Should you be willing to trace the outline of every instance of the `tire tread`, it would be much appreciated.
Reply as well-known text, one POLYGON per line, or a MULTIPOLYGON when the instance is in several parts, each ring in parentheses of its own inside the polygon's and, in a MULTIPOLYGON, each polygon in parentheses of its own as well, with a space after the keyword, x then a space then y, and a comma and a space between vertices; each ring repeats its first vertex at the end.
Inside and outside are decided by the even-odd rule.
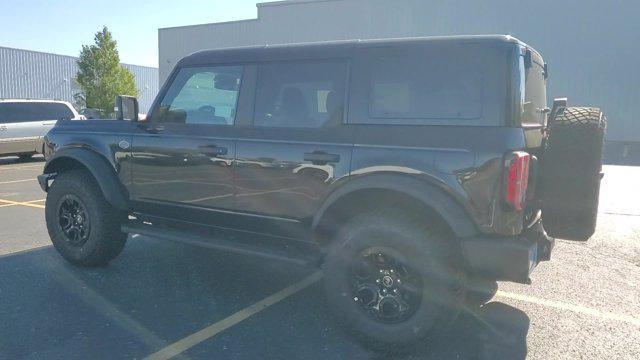
POLYGON ((551 236, 572 240, 587 240, 595 231, 603 153, 606 118, 598 108, 588 107, 570 107, 565 109, 549 122, 548 136, 541 164, 540 182, 544 227, 551 236))

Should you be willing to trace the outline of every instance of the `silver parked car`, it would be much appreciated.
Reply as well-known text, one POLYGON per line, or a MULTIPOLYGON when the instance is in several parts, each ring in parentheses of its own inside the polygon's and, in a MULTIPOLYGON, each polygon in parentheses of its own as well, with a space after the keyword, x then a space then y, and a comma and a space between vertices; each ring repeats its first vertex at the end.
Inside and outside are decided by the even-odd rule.
POLYGON ((73 120, 84 119, 68 102, 48 100, 28 100, 14 99, 6 100, 0 99, 0 156, 16 155, 22 158, 28 158, 38 153, 42 153, 43 137, 60 119, 68 119, 73 120))

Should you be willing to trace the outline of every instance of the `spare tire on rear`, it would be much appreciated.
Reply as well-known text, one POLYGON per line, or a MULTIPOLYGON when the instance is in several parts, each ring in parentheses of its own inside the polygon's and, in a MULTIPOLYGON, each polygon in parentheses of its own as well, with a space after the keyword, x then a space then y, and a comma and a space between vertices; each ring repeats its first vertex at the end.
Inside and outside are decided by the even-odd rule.
POLYGON ((583 241, 587 240, 595 233, 602 166, 604 139, 606 128, 606 119, 600 109, 587 107, 567 107, 549 120, 546 147, 541 160, 541 169, 539 177, 542 203, 543 226, 550 236, 565 239, 583 241))

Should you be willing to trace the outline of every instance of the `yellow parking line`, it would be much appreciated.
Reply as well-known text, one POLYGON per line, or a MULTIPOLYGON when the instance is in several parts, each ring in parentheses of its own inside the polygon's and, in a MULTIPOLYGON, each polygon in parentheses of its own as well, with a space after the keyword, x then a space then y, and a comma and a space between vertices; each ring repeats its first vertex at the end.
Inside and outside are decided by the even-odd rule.
POLYGON ((34 204, 31 202, 38 202, 43 200, 38 200, 26 202, 20 202, 9 200, 4 199, 0 199, 0 206, 8 206, 17 205, 31 207, 44 209, 45 207, 44 205, 34 204))
POLYGON ((201 330, 178 341, 147 357, 146 360, 152 360, 169 359, 182 353, 183 352, 233 326, 259 312, 306 288, 320 280, 323 276, 322 272, 318 271, 306 278, 246 308, 241 310, 226 318, 201 330))
POLYGON ((44 202, 46 201, 46 197, 45 199, 40 199, 28 201, 24 202, 26 203, 31 203, 44 202))
POLYGON ((52 269, 47 268, 48 274, 53 276, 58 282, 62 286, 70 293, 81 299, 86 305, 90 306, 99 313, 115 322, 121 327, 134 334, 148 346, 152 348, 162 346, 164 343, 158 336, 126 312, 120 309, 106 297, 98 291, 93 290, 91 286, 84 281, 74 272, 63 266, 57 266, 52 269))
POLYGON ((554 308, 585 314, 604 319, 625 322, 638 326, 640 326, 640 319, 632 316, 612 313, 598 310, 578 305, 575 305, 557 301, 548 300, 520 294, 498 291, 495 296, 522 301, 554 308))
MULTIPOLYGON (((147 357, 146 360, 159 360, 169 359, 179 354, 233 326, 270 306, 290 296, 319 281, 322 277, 322 272, 316 272, 311 276, 260 301, 222 320, 176 342, 147 357)), ((513 293, 498 291, 496 296, 520 301, 581 313, 606 319, 625 322, 640 326, 640 319, 630 316, 605 312, 582 306, 549 300, 513 293)))
MULTIPOLYGON (((145 358, 145 360, 160 360, 169 359, 180 354, 185 351, 202 342, 215 336, 221 332, 239 323, 257 313, 302 290, 320 280, 323 276, 322 272, 318 271, 307 278, 268 297, 246 308, 241 310, 226 318, 178 341, 145 358)), ((502 291, 498 291, 496 297, 506 298, 584 314, 610 320, 620 321, 640 326, 640 318, 636 318, 632 316, 617 314, 598 310, 586 307, 524 295, 502 291)))
POLYGON ((35 181, 38 179, 25 179, 21 180, 16 180, 0 182, 0 186, 2 184, 9 184, 13 183, 26 182, 35 181))

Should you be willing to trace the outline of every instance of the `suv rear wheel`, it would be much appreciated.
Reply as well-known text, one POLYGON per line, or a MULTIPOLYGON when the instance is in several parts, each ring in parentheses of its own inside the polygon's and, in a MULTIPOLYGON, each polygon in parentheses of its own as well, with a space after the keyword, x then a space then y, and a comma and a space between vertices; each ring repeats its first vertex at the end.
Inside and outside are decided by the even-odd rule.
POLYGON ((459 313, 464 296, 464 275, 454 260, 455 244, 444 227, 436 222, 415 218, 408 214, 379 214, 373 213, 358 216, 347 223, 341 230, 330 247, 324 267, 326 296, 338 322, 367 345, 378 350, 393 351, 404 349, 435 333, 446 329, 459 313))
POLYGON ((120 231, 120 226, 126 217, 125 213, 113 208, 105 199, 95 180, 88 172, 81 170, 72 170, 58 175, 52 184, 47 196, 45 214, 48 231, 54 246, 63 257, 74 265, 85 266, 96 266, 105 265, 122 251, 128 236, 120 231))

